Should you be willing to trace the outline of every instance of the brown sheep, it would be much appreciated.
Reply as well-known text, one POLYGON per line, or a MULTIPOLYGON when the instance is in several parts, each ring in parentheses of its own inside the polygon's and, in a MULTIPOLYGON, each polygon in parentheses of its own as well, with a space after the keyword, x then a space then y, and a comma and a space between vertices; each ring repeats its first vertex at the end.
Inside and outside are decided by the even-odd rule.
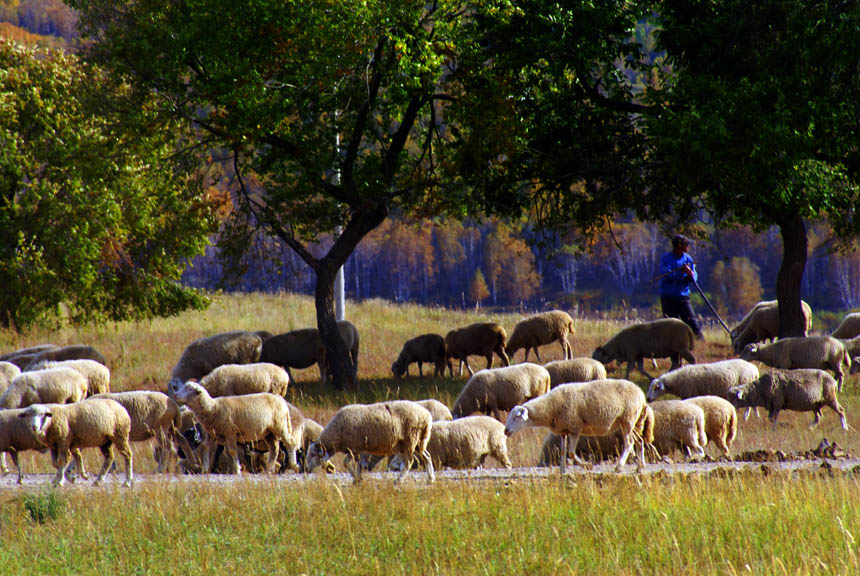
POLYGON ((525 349, 525 356, 524 361, 528 362, 529 352, 533 349, 537 358, 538 362, 542 362, 539 352, 539 347, 553 342, 558 341, 562 348, 564 359, 572 358, 572 352, 567 336, 574 334, 574 322, 570 315, 563 311, 554 310, 547 312, 535 314, 520 321, 516 324, 512 333, 507 342, 506 349, 509 358, 513 358, 519 349, 525 349))
POLYGON ((445 338, 448 350, 448 366, 450 377, 453 378, 453 369, 451 359, 459 359, 459 375, 462 376, 462 370, 464 362, 470 376, 475 374, 468 362, 468 356, 473 355, 485 356, 487 363, 487 368, 493 368, 493 353, 497 354, 501 359, 503 366, 510 366, 510 361, 505 350, 507 339, 507 335, 503 327, 496 323, 490 322, 488 323, 475 323, 465 327, 449 331, 445 338))

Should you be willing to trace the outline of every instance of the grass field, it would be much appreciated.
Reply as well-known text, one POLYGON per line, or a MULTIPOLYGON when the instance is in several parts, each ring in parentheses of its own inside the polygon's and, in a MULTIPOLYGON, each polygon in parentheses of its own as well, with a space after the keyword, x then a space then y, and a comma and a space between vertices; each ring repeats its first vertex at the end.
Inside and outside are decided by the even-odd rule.
MULTIPOLYGON (((756 471, 702 475, 586 476, 563 482, 558 478, 516 481, 412 483, 397 488, 387 479, 342 488, 320 476, 304 484, 242 481, 234 485, 147 482, 130 490, 114 488, 0 492, 0 574, 181 574, 238 572, 244 574, 492 574, 516 572, 531 574, 858 574, 860 474, 823 472, 767 473, 756 471)), ((23 334, 0 333, 0 353, 41 342, 91 344, 103 352, 112 366, 112 389, 164 389, 171 369, 186 345, 200 336, 233 329, 283 331, 314 325, 313 300, 295 295, 219 295, 209 311, 146 323, 23 334)), ((347 316, 361 332, 360 392, 320 390, 316 368, 297 372, 290 400, 311 417, 324 423, 341 404, 393 398, 437 398, 450 405, 466 378, 392 380, 389 367, 405 340, 423 332, 442 332, 478 320, 496 320, 510 330, 520 316, 470 313, 373 301, 347 305, 347 316)), ((858 432, 841 432, 836 415, 827 409, 819 429, 808 430, 809 414, 784 413, 775 432, 764 418, 742 422, 735 452, 760 449, 809 450, 827 436, 855 455, 860 454, 858 432)), ((578 319, 573 344, 575 355, 586 355, 621 327, 619 323, 578 319)), ((534 430, 511 438, 509 451, 515 467, 535 465, 542 433, 534 430)), ((696 351, 698 361, 712 361, 732 356, 726 334, 710 329, 696 351)), ((841 399, 853 428, 860 428, 860 404, 853 376, 841 399)), ((135 445, 135 471, 150 474, 155 467, 146 445, 135 445)), ((24 454, 26 473, 53 471, 47 456, 24 454)), ((561 358, 559 345, 542 348, 543 361, 561 358)), ((101 461, 97 450, 84 454, 91 469, 101 461)), ((645 377, 636 374, 634 381, 645 387, 645 377)), ((624 376, 616 365, 610 375, 624 376)))

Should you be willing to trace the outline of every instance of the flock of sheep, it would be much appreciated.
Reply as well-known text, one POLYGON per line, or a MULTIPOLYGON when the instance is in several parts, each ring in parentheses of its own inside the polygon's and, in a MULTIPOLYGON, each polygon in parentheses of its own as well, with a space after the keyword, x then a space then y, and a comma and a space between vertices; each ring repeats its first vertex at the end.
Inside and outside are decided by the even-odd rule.
MULTIPOLYGON (((739 358, 696 365, 693 331, 678 319, 664 319, 627 326, 594 350, 592 358, 574 358, 567 338, 574 333, 573 319, 562 310, 536 314, 517 323, 509 339, 503 327, 493 322, 473 324, 442 335, 424 334, 407 341, 390 369, 396 379, 406 376, 410 365, 433 364, 435 376, 452 375, 454 359, 471 375, 450 409, 437 400, 411 401, 399 400, 342 406, 324 427, 285 400, 292 369, 318 364, 325 382, 325 346, 315 328, 277 334, 236 331, 199 339, 185 349, 174 368, 166 392, 148 391, 110 392, 110 373, 104 357, 90 346, 36 346, 0 356, 0 448, 3 472, 8 472, 4 455, 9 453, 18 470, 18 483, 22 482, 21 451, 50 451, 58 485, 77 475, 87 478, 80 450, 98 446, 105 458, 95 483, 100 483, 114 462, 114 449, 124 458, 127 486, 134 482, 131 442, 154 440, 154 456, 160 473, 174 464, 183 472, 259 470, 274 471, 331 469, 331 456, 345 452, 344 464, 356 480, 387 456, 389 469, 399 470, 398 483, 419 463, 432 483, 439 467, 476 468, 489 456, 510 469, 506 438, 526 427, 549 428, 538 464, 559 466, 564 475, 569 457, 581 465, 616 457, 619 471, 635 451, 637 470, 646 466, 646 449, 659 458, 680 450, 688 457, 704 457, 704 447, 710 440, 728 457, 737 432, 737 408, 766 408, 775 427, 780 410, 812 411, 817 425, 824 405, 834 410, 847 430, 844 410, 837 399, 846 372, 860 371, 860 330, 860 314, 849 314, 832 335, 781 339, 762 344, 778 335, 776 302, 758 303, 732 332, 732 345, 739 358), (605 364, 626 362, 626 378, 635 367, 651 380, 646 393, 629 379, 608 379, 605 364), (532 349, 540 363, 539 347, 555 342, 561 345, 565 358, 543 365, 527 362, 532 349), (644 359, 671 358, 671 370, 655 379, 644 370, 644 359), (475 372, 469 364, 469 356, 484 356, 488 368, 475 372), (524 348, 524 362, 511 365, 511 358, 524 348), (668 392, 679 400, 655 400, 668 392), (772 368, 762 373, 753 360, 772 368), (504 366, 493 369, 495 354, 504 366)), ((337 324, 357 367, 360 334, 350 322, 337 324)))

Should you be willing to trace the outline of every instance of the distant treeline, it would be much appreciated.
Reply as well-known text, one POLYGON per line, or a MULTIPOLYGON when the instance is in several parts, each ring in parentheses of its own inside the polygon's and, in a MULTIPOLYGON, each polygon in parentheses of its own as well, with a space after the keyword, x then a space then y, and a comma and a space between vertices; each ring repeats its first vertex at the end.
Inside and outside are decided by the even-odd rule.
MULTIPOLYGON (((584 313, 633 308, 648 309, 659 305, 659 257, 670 248, 669 237, 656 226, 633 221, 618 222, 586 247, 574 237, 537 239, 526 224, 495 221, 413 221, 391 218, 365 239, 344 268, 347 297, 353 299, 379 298, 456 307, 487 306, 530 309, 560 306, 584 313)), ((697 264, 700 286, 722 314, 737 318, 759 300, 775 298, 775 287, 782 254, 781 239, 776 229, 757 234, 745 227, 735 230, 710 232, 695 240, 690 252, 697 264)), ((218 262, 215 248, 194 261, 183 277, 192 286, 230 290, 313 293, 314 273, 285 245, 269 238, 259 238, 250 254, 244 259, 240 277, 228 281, 218 262)), ((817 310, 838 311, 860 307, 860 255, 856 252, 840 253, 833 250, 828 229, 810 226, 810 251, 804 281, 803 298, 817 310)))

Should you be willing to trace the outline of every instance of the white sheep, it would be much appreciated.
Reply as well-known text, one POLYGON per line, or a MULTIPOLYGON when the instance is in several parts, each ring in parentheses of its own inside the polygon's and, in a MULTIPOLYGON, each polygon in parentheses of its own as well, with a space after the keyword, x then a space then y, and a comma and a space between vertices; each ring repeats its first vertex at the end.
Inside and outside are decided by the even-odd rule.
POLYGON ((308 449, 307 464, 308 471, 325 462, 338 452, 344 452, 348 455, 345 460, 347 468, 357 484, 361 479, 361 468, 356 461, 360 453, 381 456, 400 456, 405 464, 396 481, 400 483, 407 475, 416 457, 427 472, 430 484, 436 481, 431 458, 427 448, 432 429, 432 416, 428 410, 411 401, 396 400, 365 405, 357 404, 344 406, 338 410, 320 434, 318 442, 312 444, 308 449))
MULTIPOLYGON (((259 361, 272 363, 283 367, 289 373, 290 379, 294 383, 291 368, 304 369, 317 363, 320 373, 320 380, 322 385, 327 384, 326 348, 318 329, 314 328, 306 328, 272 336, 264 341, 259 361)), ((353 373, 357 378, 360 344, 360 340, 358 330, 353 324, 345 320, 337 321, 338 331, 349 352, 353 367, 353 373)))
POLYGON ((109 399, 95 399, 71 404, 34 404, 23 410, 19 417, 25 420, 39 441, 51 451, 57 473, 54 481, 54 485, 63 485, 65 481, 65 473, 70 463, 69 459, 72 454, 76 464, 83 475, 83 463, 80 457, 79 449, 98 446, 104 456, 104 463, 94 484, 99 484, 114 461, 114 446, 124 458, 126 466, 126 486, 131 486, 133 481, 133 458, 129 440, 131 420, 126 410, 118 403, 109 399))
MULTIPOLYGON (((747 344, 769 340, 777 340, 780 328, 778 300, 758 302, 732 330, 730 335, 734 352, 738 355, 747 344)), ((811 329, 812 315, 811 307, 805 301, 801 301, 805 322, 803 336, 806 336, 811 329)))
POLYGON ((27 371, 37 370, 49 368, 66 367, 74 369, 81 373, 87 380, 87 394, 92 395, 110 392, 110 371, 108 367, 94 360, 86 359, 72 359, 74 360, 52 361, 45 360, 31 365, 27 367, 27 371))
POLYGON ((86 359, 95 361, 103 365, 107 366, 107 360, 103 354, 91 346, 79 344, 69 345, 54 349, 49 349, 41 351, 32 358, 26 369, 32 369, 31 367, 45 362, 60 362, 70 360, 77 360, 86 359))
POLYGON ((537 358, 538 362, 542 362, 539 353, 539 347, 557 341, 561 344, 564 360, 572 358, 572 352, 568 339, 568 335, 574 335, 574 322, 571 316, 560 309, 532 315, 518 322, 507 341, 506 350, 507 355, 512 359, 519 349, 525 349, 525 356, 524 361, 528 362, 529 351, 533 349, 537 358))
MULTIPOLYGON (((572 449, 578 456, 589 462, 601 462, 618 458, 623 450, 623 440, 621 432, 617 431, 611 434, 603 436, 581 436, 576 446, 568 445, 568 449, 572 449)), ((563 436, 549 432, 544 439, 538 463, 540 467, 556 466, 560 465, 563 436)), ((654 417, 650 406, 646 406, 646 417, 640 420, 635 431, 639 438, 653 430, 654 417)), ((649 444, 653 438, 649 437, 647 446, 653 447, 649 444)))
POLYGON ((411 363, 418 363, 419 376, 423 378, 423 363, 434 363, 434 377, 443 377, 448 355, 446 341, 440 334, 423 334, 405 342, 401 351, 391 368, 394 377, 398 379, 408 374, 408 368, 411 363))
POLYGON ((671 357, 670 371, 680 367, 682 358, 692 364, 696 362, 692 352, 695 346, 695 337, 691 328, 681 320, 673 318, 665 318, 633 325, 624 328, 603 345, 595 349, 592 358, 604 364, 617 360, 627 362, 626 377, 628 379, 634 366, 649 379, 654 378, 644 370, 643 363, 644 358, 658 358, 671 357))
POLYGON ((752 343, 747 345, 741 354, 742 359, 750 361, 758 361, 772 367, 784 369, 810 368, 831 369, 836 377, 839 390, 841 392, 844 376, 843 363, 846 369, 851 369, 851 358, 840 340, 827 336, 812 336, 810 337, 796 337, 784 338, 769 344, 762 344, 752 343))
POLYGON ((582 358, 573 358, 566 360, 561 360, 550 362, 544 365, 545 369, 549 372, 551 379, 551 388, 565 383, 584 382, 608 378, 604 365, 600 362, 591 358, 582 358))
POLYGON ((683 450, 689 458, 693 451, 698 458, 705 458, 704 447, 708 441, 705 426, 705 414, 701 407, 694 404, 679 400, 664 400, 648 404, 654 412, 654 439, 653 443, 659 453, 663 456, 667 456, 677 449, 683 450))
POLYGON ((467 416, 476 412, 493 415, 496 419, 501 421, 501 411, 509 411, 515 406, 546 393, 550 388, 550 376, 548 370, 531 362, 501 368, 481 370, 471 377, 463 387, 451 410, 452 415, 456 418, 467 416))
POLYGON ((421 400, 414 401, 430 411, 434 422, 439 421, 445 421, 452 420, 453 416, 450 409, 443 403, 435 399, 427 399, 421 400))
MULTIPOLYGON (((510 469, 512 465, 508 457, 506 437, 504 432, 505 426, 491 417, 480 415, 475 415, 451 421, 433 421, 432 433, 427 447, 435 469, 446 467, 457 469, 473 469, 482 466, 487 456, 491 456, 504 467, 510 469)), ((392 459, 389 469, 400 470, 404 463, 398 455, 392 459)))
POLYGON ((0 361, 0 395, 2 395, 15 377, 21 373, 21 371, 19 367, 13 363, 4 361, 0 361))
POLYGON ((458 375, 462 376, 462 370, 464 363, 471 378, 475 374, 468 362, 468 356, 477 355, 485 357, 487 362, 487 369, 493 368, 493 352, 500 357, 503 366, 510 366, 510 361, 505 350, 508 335, 502 326, 493 322, 475 323, 462 328, 452 330, 447 333, 445 339, 448 352, 448 366, 450 377, 453 378, 453 368, 451 360, 456 358, 459 362, 459 368, 458 375))
POLYGON ((231 331, 195 340, 185 348, 171 374, 171 383, 168 388, 178 389, 184 382, 193 379, 198 381, 219 366, 226 364, 247 364, 257 362, 260 358, 263 342, 259 335, 246 331, 231 331))
POLYGON ((98 394, 91 396, 86 400, 105 398, 116 401, 126 409, 131 420, 129 440, 133 442, 141 442, 155 439, 154 457, 157 463, 157 472, 162 473, 167 467, 169 458, 177 453, 175 446, 178 442, 185 454, 194 453, 188 441, 180 432, 182 425, 182 418, 178 404, 164 393, 145 390, 130 391, 98 394))
MULTIPOLYGON (((431 414, 433 422, 442 421, 449 421, 454 419, 450 410, 446 405, 439 401, 434 399, 427 399, 414 401, 428 410, 431 414)), ((362 470, 373 471, 376 466, 384 457, 380 456, 375 456, 364 453, 360 455, 360 465, 362 470)), ((390 469, 393 460, 389 460, 388 468, 390 469)))
MULTIPOLYGON (((213 398, 217 397, 241 395, 268 392, 285 398, 290 381, 289 377, 285 369, 277 365, 265 362, 246 364, 227 364, 219 366, 202 378, 199 382, 213 398)), ((181 385, 173 379, 170 384, 170 393, 174 394, 181 385)))
POLYGON ((830 336, 841 339, 852 339, 860 335, 860 313, 856 312, 847 314, 836 328, 831 332, 830 336))
POLYGON ((176 399, 189 407, 206 434, 203 457, 203 470, 210 471, 210 458, 216 443, 224 445, 233 461, 233 474, 242 473, 238 455, 238 444, 262 441, 266 443, 269 453, 267 468, 271 473, 276 465, 281 442, 287 447, 288 463, 293 470, 297 469, 296 455, 297 445, 293 444, 289 407, 285 399, 275 394, 261 393, 214 398, 198 383, 189 380, 176 393, 176 399))
MULTIPOLYGON (((652 431, 648 424, 647 406, 644 393, 637 385, 626 380, 614 379, 605 379, 585 383, 563 384, 538 397, 514 408, 508 416, 505 432, 508 437, 521 429, 530 426, 545 426, 555 433, 564 436, 561 454, 568 454, 568 444, 576 446, 580 436, 605 436, 620 430, 622 436, 622 452, 616 467, 620 471, 626 462, 635 442, 638 448, 638 470, 644 469, 644 442, 650 442, 652 431), (641 437, 636 433, 637 427, 643 430, 641 437)), ((566 458, 561 458, 561 475, 566 473, 566 458)), ((574 461, 582 466, 587 464, 574 452, 574 461)))
POLYGON ((7 410, 0 410, 0 451, 4 455, 3 468, 3 474, 7 473, 4 454, 9 453, 18 471, 18 484, 23 483, 23 470, 19 458, 19 453, 30 450, 45 451, 46 449, 32 432, 28 423, 20 417, 25 409, 11 409, 7 410))
POLYGON ((685 402, 695 404, 703 410, 705 417, 705 432, 709 442, 714 442, 726 457, 730 456, 731 447, 737 435, 737 415, 735 407, 722 396, 705 395, 686 399, 685 402))
MULTIPOLYGON (((649 402, 653 401, 666 393, 671 393, 682 399, 698 396, 713 395, 728 399, 728 391, 733 387, 755 381, 760 375, 758 367, 750 362, 740 359, 729 359, 716 362, 684 366, 666 373, 651 381, 646 396, 649 402)), ((749 418, 750 408, 745 413, 745 419, 749 418)))
POLYGON ((14 378, 9 386, 0 399, 0 408, 6 409, 27 407, 32 404, 40 403, 44 404, 53 403, 61 404, 77 402, 86 396, 87 388, 87 379, 79 372, 71 368, 61 367, 29 372, 23 372, 14 378))
POLYGON ((818 369, 796 369, 792 370, 777 370, 763 374, 754 382, 734 388, 730 392, 730 402, 736 407, 761 406, 768 409, 770 419, 776 429, 779 412, 784 409, 798 411, 813 411, 815 415, 810 427, 816 426, 820 420, 822 406, 828 406, 839 414, 842 428, 848 430, 845 413, 837 398, 837 383, 829 373, 818 369))

